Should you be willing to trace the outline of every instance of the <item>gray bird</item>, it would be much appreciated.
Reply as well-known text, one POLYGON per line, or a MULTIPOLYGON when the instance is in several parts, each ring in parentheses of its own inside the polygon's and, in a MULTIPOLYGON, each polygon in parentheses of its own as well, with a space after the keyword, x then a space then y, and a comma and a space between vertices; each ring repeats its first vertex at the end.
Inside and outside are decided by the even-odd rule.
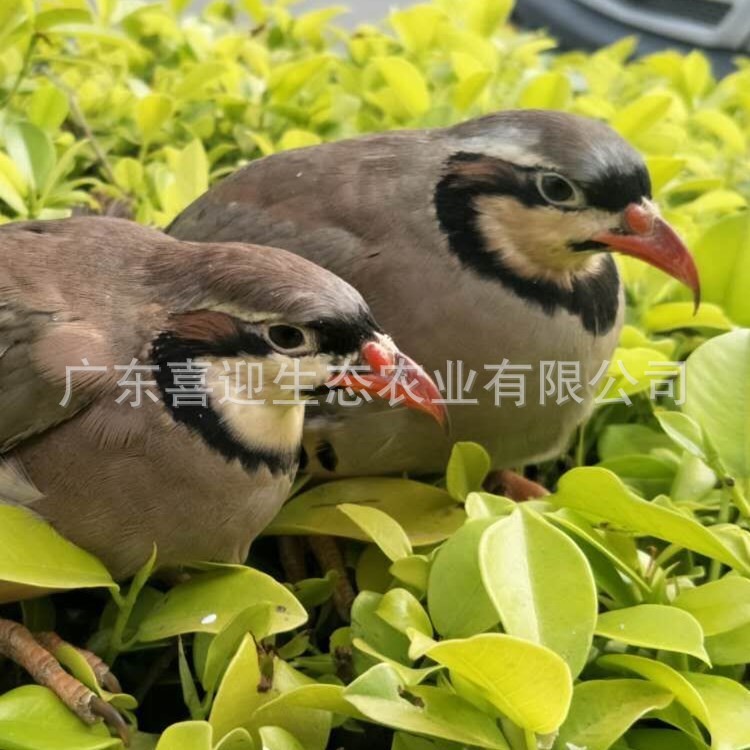
MULTIPOLYGON (((250 544, 272 518, 288 494, 299 460, 305 404, 330 388, 348 389, 363 396, 387 396, 441 419, 443 406, 433 404, 437 386, 379 329, 362 297, 347 283, 303 258, 272 248, 234 244, 198 245, 179 241, 122 220, 88 219, 6 225, 0 229, 0 501, 22 506, 48 522, 65 537, 98 557, 117 580, 130 576, 144 564, 156 544, 159 566, 177 566, 196 561, 243 562, 250 544)), ((21 662, 38 681, 53 688, 78 715, 91 722, 100 714, 117 726, 118 717, 90 691, 64 672, 44 647, 51 636, 36 641, 18 624, 0 619, 0 652, 21 662)), ((0 603, 44 592, 0 582, 0 603)), ((104 679, 106 667, 88 655, 104 679)))
POLYGON ((329 269, 359 289, 377 317, 428 371, 440 371, 445 396, 455 399, 459 376, 475 373, 473 388, 459 395, 477 402, 449 405, 452 430, 447 438, 431 423, 404 411, 388 411, 374 404, 366 411, 309 411, 305 437, 312 473, 347 475, 394 472, 429 473, 442 471, 453 440, 472 440, 485 445, 496 468, 518 466, 558 455, 592 407, 596 376, 615 349, 624 313, 623 289, 610 250, 636 256, 686 283, 699 299, 699 280, 691 255, 651 202, 650 176, 639 154, 602 122, 557 112, 521 110, 502 112, 444 129, 390 132, 281 153, 252 162, 208 191, 178 216, 167 231, 177 238, 196 241, 242 240, 282 246, 329 269), (549 382, 543 374, 544 362, 580 362, 576 397, 559 404, 555 395, 540 403, 549 382), (499 399, 491 381, 507 384, 515 365, 525 382, 525 406, 515 407, 515 399, 499 399))

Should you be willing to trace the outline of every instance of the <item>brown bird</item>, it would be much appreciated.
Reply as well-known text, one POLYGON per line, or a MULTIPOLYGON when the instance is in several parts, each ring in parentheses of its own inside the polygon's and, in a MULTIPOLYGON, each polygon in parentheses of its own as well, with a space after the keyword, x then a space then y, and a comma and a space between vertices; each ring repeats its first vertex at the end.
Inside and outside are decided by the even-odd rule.
MULTIPOLYGON (((148 559, 155 544, 160 566, 177 566, 198 560, 243 562, 250 544, 279 509, 287 495, 299 462, 305 404, 332 388, 347 388, 367 396, 387 395, 441 420, 435 384, 382 333, 360 295, 346 282, 306 260, 278 249, 236 244, 190 244, 121 220, 82 219, 24 223, 0 227, 0 501, 24 506, 77 545, 97 556, 117 580, 131 575, 148 559)), ((37 641, 17 623, 0 619, 0 652, 17 660, 87 722, 101 715, 122 729, 114 712, 62 669, 42 646, 51 644, 50 635, 37 641)), ((41 593, 0 582, 0 602, 41 593)), ((89 654, 103 680, 106 667, 89 654)))
MULTIPOLYGON (((497 468, 518 466, 560 455, 577 425, 591 412, 601 366, 614 352, 624 316, 623 288, 610 252, 614 250, 640 258, 688 285, 698 298, 698 276, 689 252, 652 203, 649 174, 640 155, 604 123, 559 112, 523 110, 502 112, 443 129, 389 132, 272 155, 249 164, 208 191, 174 221, 168 232, 179 239, 252 241, 279 245, 324 266, 356 286, 379 319, 427 370, 441 372, 452 424, 451 439, 483 443, 497 468), (544 362, 578 365, 576 398, 541 397, 548 383, 541 371, 544 362), (526 403, 517 408, 512 398, 499 401, 490 380, 504 360, 523 369, 526 403)), ((393 472, 433 473, 442 471, 452 443, 434 425, 403 411, 385 411, 373 403, 366 412, 331 408, 327 414, 309 411, 305 434, 311 473, 330 476, 393 472)))

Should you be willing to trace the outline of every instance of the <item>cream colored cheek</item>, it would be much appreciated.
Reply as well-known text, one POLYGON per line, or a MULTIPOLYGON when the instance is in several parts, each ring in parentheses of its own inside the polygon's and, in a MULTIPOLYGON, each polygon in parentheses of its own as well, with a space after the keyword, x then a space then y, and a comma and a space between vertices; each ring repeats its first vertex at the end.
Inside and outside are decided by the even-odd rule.
POLYGON ((273 382, 279 372, 279 365, 270 358, 256 359, 234 358, 211 363, 207 371, 206 385, 211 395, 212 406, 237 440, 249 447, 288 452, 296 450, 301 440, 305 406, 299 403, 275 404, 274 400, 293 400, 293 394, 284 391, 273 382))
POLYGON ((577 212, 566 212, 544 207, 527 207, 511 199, 488 196, 479 201, 480 228, 492 248, 500 252, 519 272, 547 276, 558 274, 566 275, 598 267, 600 261, 594 253, 573 253, 568 246, 570 242, 582 242, 590 239, 598 233, 610 229, 618 223, 618 215, 602 211, 588 210, 577 212))

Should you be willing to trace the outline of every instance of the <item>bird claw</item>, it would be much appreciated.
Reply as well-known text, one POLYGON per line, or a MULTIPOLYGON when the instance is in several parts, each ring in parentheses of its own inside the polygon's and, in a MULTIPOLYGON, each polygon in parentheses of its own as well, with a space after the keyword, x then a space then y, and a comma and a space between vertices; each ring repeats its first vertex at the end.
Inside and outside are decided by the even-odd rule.
POLYGON ((106 725, 120 738, 125 746, 129 746, 130 740, 130 727, 121 714, 111 705, 96 695, 92 695, 89 702, 88 707, 91 714, 103 720, 106 725))
MULTIPOLYGON (((37 683, 48 688, 77 716, 85 723, 92 724, 101 719, 117 734, 127 747, 130 737, 130 728, 121 714, 72 675, 65 671, 53 652, 65 643, 56 633, 39 633, 35 636, 21 624, 10 620, 0 619, 0 654, 7 657, 25 669, 37 683)), ((87 661, 92 668, 99 684, 107 689, 116 688, 111 692, 121 692, 119 682, 110 672, 105 662, 91 652, 81 649, 76 649, 87 661)))

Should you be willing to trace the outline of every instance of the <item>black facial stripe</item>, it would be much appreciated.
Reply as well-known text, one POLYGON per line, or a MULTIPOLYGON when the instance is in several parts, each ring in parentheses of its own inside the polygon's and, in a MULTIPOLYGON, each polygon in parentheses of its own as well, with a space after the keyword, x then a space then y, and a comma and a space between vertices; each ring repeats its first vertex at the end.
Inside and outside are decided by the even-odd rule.
MULTIPOLYGON (((571 289, 544 279, 529 279, 518 275, 503 262, 499 248, 488 248, 484 237, 477 227, 477 213, 475 202, 477 195, 488 192, 484 164, 481 170, 462 170, 447 174, 437 185, 434 196, 436 211, 442 229, 447 236, 450 248, 464 266, 483 278, 498 281, 518 295, 540 308, 550 317, 561 308, 579 317, 586 330, 595 335, 603 335, 612 329, 617 317, 619 302, 619 278, 612 256, 606 256, 599 272, 573 280, 571 289)), ((474 155, 462 155, 461 160, 466 161, 465 157, 474 155)), ((456 156, 448 164, 449 170, 456 156)))
POLYGON ((593 240, 589 240, 581 242, 572 243, 568 246, 575 252, 596 251, 601 251, 606 250, 608 246, 606 244, 593 240))
MULTIPOLYGON (((483 195, 508 195, 529 207, 549 206, 548 202, 540 195, 535 183, 535 175, 541 168, 519 166, 503 160, 476 153, 459 152, 450 157, 447 164, 447 172, 442 182, 446 187, 472 197, 483 195)), ((579 210, 575 207, 561 207, 561 210, 579 210)))
POLYGON ((217 412, 212 408, 210 394, 207 398, 206 407, 199 403, 175 405, 172 393, 167 390, 175 387, 174 374, 168 363, 185 363, 188 359, 197 360, 206 356, 235 356, 239 350, 252 354, 259 353, 247 351, 253 344, 252 340, 244 341, 247 337, 241 336, 244 346, 237 350, 234 341, 231 346, 223 341, 211 342, 181 339, 168 332, 159 335, 152 344, 152 362, 159 367, 154 375, 164 404, 175 421, 185 425, 201 437, 207 445, 225 457, 227 461, 238 460, 249 471, 254 471, 264 464, 274 474, 294 474, 297 469, 301 447, 288 451, 276 451, 258 447, 249 447, 237 441, 223 423, 217 412))
POLYGON ((320 319, 316 321, 306 323, 307 327, 317 331, 319 338, 319 352, 343 357, 359 350, 362 344, 373 336, 375 332, 381 331, 369 312, 363 311, 359 316, 342 319, 320 319))
POLYGON ((652 195, 650 176, 646 168, 642 166, 639 170, 623 172, 617 169, 613 169, 600 176, 595 182, 582 185, 589 206, 612 212, 620 212, 630 204, 642 202, 644 198, 650 199, 652 195))
MULTIPOLYGON (((536 186, 536 174, 551 171, 545 166, 520 166, 504 160, 477 153, 457 152, 448 159, 445 179, 453 183, 455 187, 469 192, 473 195, 509 195, 528 207, 551 205, 540 194, 536 186)), ((631 203, 638 203, 651 196, 650 176, 644 165, 636 169, 625 172, 617 169, 613 169, 601 175, 593 182, 577 182, 587 199, 584 207, 554 205, 555 209, 563 211, 579 211, 589 207, 618 213, 631 203)))

